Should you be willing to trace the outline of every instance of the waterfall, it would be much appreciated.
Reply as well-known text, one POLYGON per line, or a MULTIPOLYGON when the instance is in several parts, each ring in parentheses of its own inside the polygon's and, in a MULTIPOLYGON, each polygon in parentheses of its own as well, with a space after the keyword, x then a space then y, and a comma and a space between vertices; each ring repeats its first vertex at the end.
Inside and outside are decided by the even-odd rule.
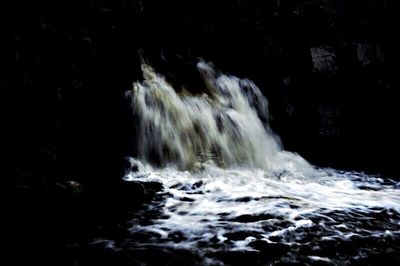
MULTIPOLYGON (((201 62, 196 65, 203 78, 206 93, 193 95, 184 90, 178 91, 148 65, 142 64, 144 81, 134 83, 133 89, 126 93, 135 119, 137 149, 135 158, 129 158, 131 168, 123 180, 142 184, 157 182, 163 186, 157 198, 145 205, 131 220, 129 231, 133 238, 116 244, 140 252, 144 249, 157 250, 161 249, 169 254, 177 250, 186 251, 199 259, 198 265, 223 265, 226 260, 215 258, 216 254, 223 252, 249 252, 253 254, 264 254, 280 246, 279 260, 304 264, 319 262, 342 264, 343 260, 353 264, 376 250, 390 254, 390 243, 397 243, 400 238, 400 183, 390 179, 356 172, 350 172, 314 167, 299 155, 284 150, 279 139, 269 127, 268 101, 252 81, 222 74, 205 62, 201 62), (353 253, 342 252, 340 257, 330 251, 332 242, 337 243, 350 242, 354 249, 353 253)), ((115 241, 108 246, 115 246, 115 241)))
POLYGON ((137 121, 136 127, 138 148, 137 159, 148 163, 157 162, 162 165, 172 164, 177 166, 181 169, 194 169, 204 163, 213 164, 224 168, 232 166, 244 166, 274 171, 286 171, 294 167, 299 167, 310 175, 313 170, 311 166, 299 156, 283 151, 280 140, 272 131, 269 125, 269 119, 268 102, 259 89, 252 81, 222 74, 218 74, 210 65, 204 62, 199 62, 197 67, 203 78, 207 93, 200 95, 192 95, 185 91, 179 93, 166 81, 164 77, 156 73, 153 68, 145 64, 141 65, 145 81, 134 83, 133 90, 128 92, 127 96, 131 98, 132 110, 137 121))

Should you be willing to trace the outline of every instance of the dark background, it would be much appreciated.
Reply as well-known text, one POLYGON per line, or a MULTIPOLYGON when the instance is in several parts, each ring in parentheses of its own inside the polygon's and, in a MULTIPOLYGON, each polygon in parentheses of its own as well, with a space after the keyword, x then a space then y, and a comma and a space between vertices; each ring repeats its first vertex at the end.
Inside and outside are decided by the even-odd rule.
MULTIPOLYGON (((199 57, 212 62, 223 72, 253 80, 268 98, 272 117, 272 127, 281 137, 286 149, 297 152, 316 165, 385 174, 395 178, 399 178, 398 157, 397 100, 395 90, 393 57, 396 33, 394 23, 395 9, 391 0, 282 0, 260 1, 241 0, 161 1, 152 0, 32 1, 13 0, 3 4, 1 9, 0 90, 0 160, 1 194, 11 213, 6 215, 17 228, 26 226, 26 217, 45 217, 27 220, 35 226, 42 223, 51 208, 49 202, 64 202, 61 195, 80 191, 80 186, 114 198, 113 185, 120 176, 120 158, 133 152, 131 121, 122 92, 131 89, 133 82, 141 79, 140 54, 172 83, 177 87, 184 86, 193 91, 202 90, 195 66, 199 57)), ((69 201, 55 209, 74 208, 69 201)))

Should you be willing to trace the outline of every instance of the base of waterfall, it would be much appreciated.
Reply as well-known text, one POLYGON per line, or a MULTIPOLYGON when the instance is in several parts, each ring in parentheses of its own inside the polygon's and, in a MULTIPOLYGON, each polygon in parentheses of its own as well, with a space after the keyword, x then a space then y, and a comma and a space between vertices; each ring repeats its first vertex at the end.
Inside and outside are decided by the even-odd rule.
POLYGON ((339 265, 387 262, 391 264, 395 261, 400 261, 400 257, 397 251, 400 247, 400 183, 383 177, 367 175, 362 173, 341 171, 330 169, 315 169, 319 176, 308 177, 287 172, 276 173, 260 169, 236 168, 224 169, 211 165, 203 164, 199 169, 192 171, 181 171, 173 167, 156 169, 141 163, 125 176, 125 181, 144 185, 159 183, 161 188, 155 197, 125 219, 117 226, 124 228, 124 236, 114 237, 100 236, 85 244, 92 250, 100 250, 129 259, 132 263, 140 265, 156 265, 196 264, 201 265, 282 264, 306 263, 310 264, 339 265))

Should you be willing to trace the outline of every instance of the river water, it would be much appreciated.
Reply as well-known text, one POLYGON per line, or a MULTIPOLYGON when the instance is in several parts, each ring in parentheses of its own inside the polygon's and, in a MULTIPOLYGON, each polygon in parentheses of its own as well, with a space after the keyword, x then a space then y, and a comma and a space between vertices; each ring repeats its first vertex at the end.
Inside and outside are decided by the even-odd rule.
MULTIPOLYGON (((122 240, 100 238, 92 243, 107 243, 107 247, 118 250, 125 249, 137 254, 151 250, 167 254, 164 264, 171 258, 182 252, 191 258, 190 264, 214 265, 233 264, 263 264, 288 263, 340 265, 363 263, 386 258, 390 265, 391 257, 399 260, 398 249, 400 245, 400 183, 385 177, 368 175, 361 173, 319 168, 310 164, 297 154, 285 151, 278 137, 269 127, 268 101, 253 82, 220 73, 207 63, 199 62, 198 67, 207 92, 201 95, 192 95, 184 88, 174 88, 160 75, 147 65, 143 65, 144 81, 135 83, 133 89, 126 95, 131 104, 136 123, 136 137, 137 149, 135 158, 128 158, 131 168, 124 177, 125 181, 143 184, 157 182, 163 186, 154 200, 143 205, 141 210, 133 214, 126 225, 130 236, 122 240)), ((155 260, 138 256, 138 264, 155 260)))

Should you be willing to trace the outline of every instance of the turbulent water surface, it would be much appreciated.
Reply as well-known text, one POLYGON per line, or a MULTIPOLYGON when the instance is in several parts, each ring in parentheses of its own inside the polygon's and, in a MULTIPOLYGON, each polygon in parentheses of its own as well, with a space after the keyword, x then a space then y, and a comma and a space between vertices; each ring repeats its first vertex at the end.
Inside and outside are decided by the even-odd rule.
MULTIPOLYGON (((399 261, 400 215, 400 184, 386 178, 359 173, 315 168, 298 155, 283 150, 278 138, 268 126, 268 103, 253 82, 218 73, 208 64, 200 61, 198 68, 204 79, 207 93, 200 95, 191 95, 184 90, 178 92, 149 66, 143 65, 145 81, 134 84, 134 89, 127 94, 137 123, 136 133, 137 149, 135 159, 130 158, 131 170, 123 179, 130 182, 146 183, 157 182, 162 184, 162 189, 153 201, 144 205, 141 211, 133 215, 128 224, 130 237, 122 240, 106 239, 109 247, 139 252, 154 250, 168 254, 166 260, 181 253, 190 254, 192 263, 217 265, 222 264, 240 264, 244 261, 251 264, 290 263, 354 264, 384 257, 390 262, 399 261)), ((151 259, 141 258, 139 262, 145 263, 151 259)))

